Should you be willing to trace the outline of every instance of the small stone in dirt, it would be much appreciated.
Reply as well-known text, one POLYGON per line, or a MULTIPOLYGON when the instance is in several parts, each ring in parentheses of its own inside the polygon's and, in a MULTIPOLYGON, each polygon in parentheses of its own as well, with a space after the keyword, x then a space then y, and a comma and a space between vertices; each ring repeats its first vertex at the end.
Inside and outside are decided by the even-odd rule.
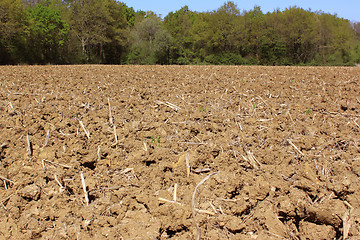
POLYGON ((40 198, 40 189, 36 184, 32 184, 25 187, 18 192, 20 196, 29 201, 34 200, 36 201, 37 200, 40 198))

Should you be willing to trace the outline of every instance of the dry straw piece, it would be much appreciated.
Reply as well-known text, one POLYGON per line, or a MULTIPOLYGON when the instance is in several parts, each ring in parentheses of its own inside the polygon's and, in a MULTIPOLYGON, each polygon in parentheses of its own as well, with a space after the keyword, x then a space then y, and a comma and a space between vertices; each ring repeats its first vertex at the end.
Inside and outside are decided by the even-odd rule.
POLYGON ((50 134, 50 130, 48 130, 46 135, 45 144, 44 142, 43 148, 47 146, 49 141, 50 134))
POLYGON ((261 165, 261 164, 250 151, 246 151, 247 155, 247 156, 246 158, 243 154, 242 157, 245 161, 246 161, 255 169, 260 169, 261 165))
POLYGON ((6 181, 10 182, 14 184, 14 181, 11 180, 0 175, 0 178, 4 180, 5 181, 6 181))
POLYGON ((89 205, 89 201, 88 194, 86 188, 85 180, 82 172, 80 173, 81 177, 82 185, 84 193, 86 205, 88 206, 89 205))
POLYGON ((291 140, 288 140, 289 144, 294 147, 295 150, 303 156, 304 156, 304 153, 299 150, 294 143, 293 144, 291 140))
POLYGON ((54 162, 44 159, 42 160, 44 169, 45 167, 44 161, 45 162, 49 163, 55 166, 59 166, 65 168, 70 168, 68 169, 72 168, 72 166, 58 163, 54 162))
POLYGON ((186 166, 187 176, 188 178, 190 176, 191 166, 190 168, 189 157, 189 153, 186 153, 185 158, 186 162, 186 166))
POLYGON ((114 125, 113 129, 114 127, 114 131, 115 145, 119 144, 118 143, 118 138, 116 130, 116 126, 114 123, 113 127, 114 125))
POLYGON ((111 112, 111 107, 109 97, 108 99, 109 113, 109 125, 112 126, 114 125, 113 118, 111 112))
POLYGON ((216 172, 208 175, 202 180, 199 183, 195 188, 195 189, 192 196, 192 201, 191 205, 192 209, 192 214, 194 222, 194 224, 196 228, 196 240, 200 240, 201 238, 201 230, 196 221, 195 214, 196 214, 195 201, 196 193, 198 188, 207 180, 212 176, 217 174, 220 172, 216 172))
POLYGON ((90 133, 85 127, 82 121, 80 119, 79 122, 85 133, 88 139, 90 138, 90 133))
POLYGON ((181 110, 181 108, 169 102, 164 102, 157 100, 154 101, 154 102, 159 105, 165 105, 175 110, 176 111, 181 110))
POLYGON ((27 150, 27 154, 30 160, 32 159, 33 149, 32 150, 32 145, 29 138, 29 134, 27 134, 27 143, 28 147, 27 150))
POLYGON ((98 161, 102 160, 101 159, 101 149, 100 145, 98 145, 97 158, 98 161))

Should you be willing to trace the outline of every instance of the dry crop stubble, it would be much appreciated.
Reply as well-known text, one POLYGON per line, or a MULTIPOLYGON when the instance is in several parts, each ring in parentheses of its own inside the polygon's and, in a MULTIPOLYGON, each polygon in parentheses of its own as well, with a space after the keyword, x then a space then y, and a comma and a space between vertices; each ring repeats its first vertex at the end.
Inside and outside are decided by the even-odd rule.
POLYGON ((54 239, 70 238, 117 239, 188 239, 197 237, 203 239, 333 239, 355 239, 360 236, 360 200, 359 124, 359 85, 360 68, 351 67, 166 66, 108 66, 87 65, 83 66, 0 66, 0 111, 0 189, 1 193, 0 216, 0 236, 9 239, 33 238, 54 239))

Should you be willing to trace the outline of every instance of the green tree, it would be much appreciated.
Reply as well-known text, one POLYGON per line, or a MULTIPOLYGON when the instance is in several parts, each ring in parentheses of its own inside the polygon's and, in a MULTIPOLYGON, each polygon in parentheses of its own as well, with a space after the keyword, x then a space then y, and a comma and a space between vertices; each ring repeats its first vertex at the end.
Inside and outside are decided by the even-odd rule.
POLYGON ((6 64, 19 62, 24 61, 22 57, 25 35, 24 37, 25 19, 25 11, 23 6, 21 0, 1 0, 0 3, 0 64, 6 64))
POLYGON ((34 7, 27 10, 29 11, 28 18, 28 24, 27 31, 29 35, 28 38, 28 53, 27 55, 31 62, 42 63, 55 63, 59 62, 59 50, 65 43, 67 39, 68 35, 69 27, 62 18, 59 11, 43 5, 38 4, 34 7))
POLYGON ((289 64, 290 61, 287 55, 286 41, 286 37, 281 33, 280 29, 282 26, 282 13, 279 9, 271 13, 267 13, 265 16, 265 24, 263 32, 263 35, 261 39, 260 54, 259 58, 261 64, 268 65, 280 65, 289 64))
POLYGON ((235 53, 238 49, 238 43, 237 39, 240 33, 236 31, 238 26, 240 25, 238 20, 240 16, 240 12, 236 5, 232 2, 228 2, 218 9, 219 10, 212 12, 209 19, 210 21, 209 28, 209 43, 212 48, 212 51, 216 53, 221 52, 231 52, 235 53))
POLYGON ((245 27, 245 36, 243 40, 245 42, 243 50, 243 54, 245 54, 249 56, 255 60, 256 61, 259 59, 260 55, 261 46, 261 42, 263 38, 265 22, 264 21, 264 15, 260 7, 256 6, 255 6, 253 10, 247 12, 246 11, 244 15, 245 27))
POLYGON ((170 63, 183 64, 190 64, 194 56, 194 35, 192 31, 192 28, 197 14, 189 10, 188 6, 184 6, 179 10, 175 12, 170 12, 164 19, 164 23, 165 27, 172 37, 173 43, 170 49, 170 63))
POLYGON ((165 64, 169 63, 169 49, 171 41, 171 38, 167 30, 163 28, 161 20, 159 17, 151 13, 148 13, 143 20, 143 21, 136 23, 134 28, 132 32, 132 43, 128 59, 129 63, 142 64, 165 64))
POLYGON ((107 6, 108 1, 104 0, 73 0, 70 2, 71 10, 71 20, 70 25, 73 44, 78 43, 81 57, 81 62, 86 63, 100 63, 104 56, 104 44, 110 41, 106 34, 108 23, 111 21, 109 12, 107 6))
POLYGON ((106 25, 106 30, 105 34, 107 41, 104 42, 103 50, 102 63, 109 63, 116 64, 125 62, 126 54, 127 52, 128 42, 130 35, 130 29, 135 23, 135 11, 131 8, 127 7, 124 3, 121 3, 115 0, 108 0, 107 9, 109 13, 108 21, 106 25))
POLYGON ((215 64, 243 64, 244 62, 241 55, 241 46, 244 30, 245 30, 244 19, 240 14, 240 10, 238 9, 237 5, 232 2, 227 2, 217 10, 210 13, 208 19, 207 40, 207 51, 208 55, 205 60, 210 63, 215 64))
POLYGON ((322 64, 339 65, 348 64, 352 64, 353 60, 352 52, 357 41, 356 38, 356 33, 352 27, 349 21, 330 14, 319 13, 317 17, 318 36, 318 49, 317 62, 321 62, 322 64))

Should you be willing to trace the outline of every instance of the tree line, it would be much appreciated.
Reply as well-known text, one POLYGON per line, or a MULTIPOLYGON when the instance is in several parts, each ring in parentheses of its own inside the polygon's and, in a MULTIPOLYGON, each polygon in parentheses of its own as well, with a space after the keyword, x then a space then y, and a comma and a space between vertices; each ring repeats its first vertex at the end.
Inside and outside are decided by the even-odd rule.
POLYGON ((353 23, 336 15, 303 9, 295 6, 282 10, 265 13, 257 6, 248 11, 241 11, 237 5, 229 0, 216 10, 205 12, 193 12, 186 6, 162 18, 154 12, 136 11, 124 3, 114 0, 0 0, 0 64, 79 64, 90 63, 113 64, 225 64, 230 65, 251 64, 274 65, 352 65, 360 62, 360 22, 353 23))

